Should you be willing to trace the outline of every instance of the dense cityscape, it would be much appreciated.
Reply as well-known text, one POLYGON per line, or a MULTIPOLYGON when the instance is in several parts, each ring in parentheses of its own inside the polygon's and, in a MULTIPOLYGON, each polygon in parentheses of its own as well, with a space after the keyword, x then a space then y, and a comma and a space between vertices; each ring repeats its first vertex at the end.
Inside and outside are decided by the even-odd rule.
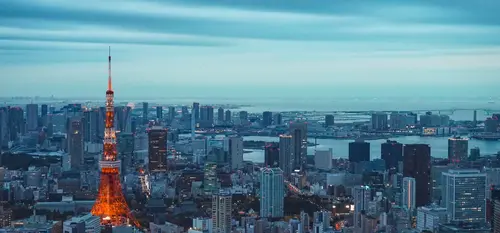
POLYGON ((1 147, 0 172, 0 232, 44 233, 153 232, 178 233, 269 233, 280 232, 301 233, 348 232, 361 233, 384 232, 500 232, 500 180, 500 151, 491 152, 500 138, 500 114, 495 113, 483 120, 477 118, 477 110, 473 110, 469 121, 456 121, 441 112, 428 111, 421 113, 406 111, 376 112, 356 111, 309 112, 305 111, 256 113, 243 110, 243 105, 194 104, 187 106, 142 102, 115 103, 112 82, 110 53, 108 87, 102 101, 84 103, 50 98, 11 98, 0 107, 0 143, 1 147), (427 138, 447 141, 447 155, 433 155, 431 145, 418 142, 427 138), (347 145, 347 154, 338 153, 335 148, 321 147, 317 140, 338 141, 347 145), (371 154, 371 141, 379 141, 380 155, 371 154), (397 138, 416 137, 417 143, 400 143, 397 138), (485 148, 470 145, 484 142, 485 148))

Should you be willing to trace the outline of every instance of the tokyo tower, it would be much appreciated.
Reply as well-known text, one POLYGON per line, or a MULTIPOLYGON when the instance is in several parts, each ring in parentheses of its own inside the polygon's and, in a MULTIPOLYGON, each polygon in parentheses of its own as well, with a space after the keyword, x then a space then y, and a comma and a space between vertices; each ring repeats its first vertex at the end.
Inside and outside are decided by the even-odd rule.
POLYGON ((108 89, 106 92, 106 107, 105 124, 103 156, 99 164, 100 166, 100 184, 97 199, 91 211, 92 215, 96 216, 100 216, 102 225, 110 225, 117 226, 129 223, 139 226, 138 222, 132 216, 129 208, 126 202, 122 191, 119 174, 120 162, 117 158, 116 138, 114 126, 114 93, 112 89, 111 68, 111 58, 110 51, 109 49, 108 64, 108 89))

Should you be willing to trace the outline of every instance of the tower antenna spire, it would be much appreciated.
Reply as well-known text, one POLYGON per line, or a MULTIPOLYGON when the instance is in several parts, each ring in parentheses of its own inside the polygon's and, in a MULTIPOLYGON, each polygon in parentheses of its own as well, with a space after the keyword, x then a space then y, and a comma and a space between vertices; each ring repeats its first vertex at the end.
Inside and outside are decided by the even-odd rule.
POLYGON ((111 70, 111 61, 110 46, 109 47, 108 63, 108 90, 112 90, 112 85, 111 70))

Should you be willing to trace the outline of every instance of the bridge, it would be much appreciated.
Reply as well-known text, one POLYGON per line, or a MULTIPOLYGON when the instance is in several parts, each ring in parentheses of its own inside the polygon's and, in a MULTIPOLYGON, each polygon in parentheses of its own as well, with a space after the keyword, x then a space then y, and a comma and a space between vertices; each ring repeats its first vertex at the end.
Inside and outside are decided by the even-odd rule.
POLYGON ((389 114, 393 112, 398 112, 402 113, 407 112, 417 113, 436 112, 439 114, 453 114, 457 111, 481 111, 485 113, 486 115, 490 115, 496 113, 500 113, 500 109, 480 108, 453 108, 449 109, 425 109, 403 110, 391 110, 377 111, 373 110, 365 111, 333 111, 332 113, 336 115, 348 114, 357 115, 369 115, 375 113, 380 113, 380 112, 389 114))

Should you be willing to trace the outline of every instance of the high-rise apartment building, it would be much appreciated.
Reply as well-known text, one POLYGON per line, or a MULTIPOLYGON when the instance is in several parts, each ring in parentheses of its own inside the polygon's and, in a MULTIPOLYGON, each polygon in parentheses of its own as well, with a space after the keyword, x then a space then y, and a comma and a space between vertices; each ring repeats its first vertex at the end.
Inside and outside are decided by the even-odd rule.
POLYGON ((84 138, 83 125, 82 118, 76 116, 69 119, 68 120, 67 137, 69 162, 70 168, 76 170, 80 168, 83 163, 84 145, 84 138))
POLYGON ((163 107, 161 106, 157 106, 156 109, 156 117, 160 122, 163 118, 163 107))
POLYGON ((306 165, 307 161, 307 149, 308 145, 307 136, 307 122, 294 122, 290 124, 289 129, 290 134, 293 140, 293 169, 302 169, 306 165))
POLYGON ((486 223, 486 174, 474 169, 452 169, 443 173, 443 189, 442 193, 444 202, 448 213, 448 220, 455 222, 467 222, 486 223))
POLYGON ((200 114, 199 123, 200 127, 212 127, 214 122, 214 110, 213 106, 202 106, 200 109, 200 114))
POLYGON ((230 110, 226 110, 225 112, 225 116, 224 120, 226 124, 227 124, 231 123, 232 119, 231 120, 232 116, 231 114, 232 114, 230 110))
POLYGON ((415 178, 409 177, 405 177, 403 178, 402 191, 402 200, 403 208, 407 209, 408 210, 412 210, 416 209, 415 202, 416 204, 416 183, 415 178))
POLYGON ((364 161, 370 161, 370 143, 362 140, 357 140, 349 143, 349 158, 349 162, 354 163, 358 163, 364 161))
POLYGON ((293 166, 294 162, 293 149, 293 145, 292 136, 290 135, 280 135, 279 138, 279 166, 286 176, 288 176, 293 172, 294 168, 293 166))
POLYGON ((334 126, 334 115, 328 114, 330 115, 326 115, 325 118, 325 127, 330 127, 334 126))
POLYGON ((220 192, 212 196, 212 225, 213 223, 212 233, 230 233, 231 231, 232 201, 232 197, 230 191, 224 190, 220 190, 220 192))
POLYGON ((217 191, 219 190, 218 180, 217 173, 217 163, 215 162, 205 162, 204 169, 204 178, 203 182, 204 190, 205 194, 213 194, 217 191))
POLYGON ((262 121, 261 123, 262 127, 267 127, 271 125, 272 125, 272 120, 273 122, 272 116, 272 112, 268 111, 264 111, 262 115, 262 121))
POLYGON ((467 138, 457 137, 453 137, 448 139, 448 158, 451 163, 458 163, 461 161, 466 161, 468 157, 468 140, 467 138))
POLYGON ((169 115, 168 119, 170 122, 174 120, 176 116, 177 115, 176 110, 174 106, 170 106, 168 109, 168 117, 169 115))
POLYGON ((371 122, 373 131, 374 130, 387 130, 388 128, 388 117, 386 113, 373 113, 371 117, 371 122))
POLYGON ((248 123, 248 112, 246 111, 240 111, 239 114, 240 124, 243 124, 244 125, 248 123))
POLYGON ((386 142, 381 144, 381 159, 383 159, 384 160, 386 165, 386 169, 397 168, 398 168, 398 164, 403 161, 403 144, 399 143, 396 141, 387 140, 386 142))
POLYGON ((36 104, 27 104, 26 109, 26 127, 27 131, 36 131, 38 128, 38 105, 36 104))
POLYGON ((430 204, 431 184, 430 172, 431 164, 431 153, 429 145, 425 144, 406 144, 403 149, 404 153, 403 162, 403 177, 411 177, 415 178, 416 188, 416 207, 424 206, 430 204))
POLYGON ((224 109, 221 107, 219 107, 218 110, 218 115, 217 122, 218 124, 222 124, 224 121, 224 109))
POLYGON ((167 169, 167 130, 160 126, 153 126, 148 133, 149 147, 148 154, 149 162, 148 167, 150 172, 165 172, 167 169))
POLYGON ((273 168, 275 167, 279 167, 279 156, 280 152, 279 147, 279 143, 267 143, 265 146, 264 150, 265 152, 265 156, 264 163, 265 167, 273 168))
POLYGON ((283 171, 279 168, 264 168, 261 170, 260 195, 260 217, 270 217, 275 218, 284 216, 284 180, 283 171))

